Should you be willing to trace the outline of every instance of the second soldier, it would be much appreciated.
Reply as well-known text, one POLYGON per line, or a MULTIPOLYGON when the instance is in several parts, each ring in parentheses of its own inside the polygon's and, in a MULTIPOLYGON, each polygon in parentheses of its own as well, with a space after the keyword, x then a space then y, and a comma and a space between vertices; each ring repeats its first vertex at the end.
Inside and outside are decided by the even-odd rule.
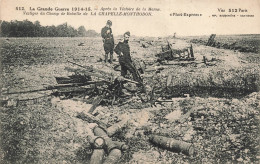
POLYGON ((112 31, 111 26, 112 26, 112 22, 109 20, 108 20, 105 27, 103 27, 101 31, 101 35, 103 39, 103 43, 105 54, 105 62, 109 62, 108 61, 111 63, 113 62, 113 54, 114 44, 114 40, 112 31), (109 53, 110 55, 110 60, 108 60, 108 55, 109 53))

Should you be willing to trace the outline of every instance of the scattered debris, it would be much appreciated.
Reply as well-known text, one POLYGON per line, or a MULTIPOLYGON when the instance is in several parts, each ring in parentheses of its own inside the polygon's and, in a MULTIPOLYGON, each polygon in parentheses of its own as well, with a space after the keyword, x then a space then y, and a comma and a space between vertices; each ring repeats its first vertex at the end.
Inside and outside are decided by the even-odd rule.
POLYGON ((166 60, 167 61, 175 60, 180 61, 191 61, 195 60, 193 51, 192 44, 189 48, 177 49, 173 49, 171 44, 167 41, 167 43, 168 43, 166 47, 162 46, 162 52, 156 55, 156 56, 158 59, 157 60, 159 63, 164 64, 163 62, 166 60))
POLYGON ((78 46, 85 46, 85 43, 79 43, 78 46))
MULTIPOLYGON (((123 78, 113 68, 119 72, 120 68, 116 64, 103 66, 99 63, 90 67, 86 61, 83 65, 65 59, 56 73, 49 74, 48 85, 37 86, 33 89, 28 87, 18 89, 5 87, 2 91, 6 97, 0 102, 5 109, 1 111, 3 123, 5 139, 7 144, 5 149, 10 159, 13 152, 19 152, 26 154, 31 142, 35 142, 32 147, 37 151, 42 151, 39 157, 49 162, 54 159, 51 155, 57 152, 55 159, 62 159, 61 163, 134 163, 161 163, 200 162, 206 160, 210 163, 224 159, 224 162, 256 162, 259 158, 257 151, 259 113, 258 109, 259 89, 259 79, 258 68, 247 69, 228 67, 214 67, 219 60, 217 55, 227 55, 213 51, 211 47, 200 46, 211 50, 198 51, 198 46, 192 45, 186 48, 177 46, 173 49, 173 43, 161 47, 162 62, 158 63, 155 58, 148 55, 133 62, 143 78, 146 89, 145 93, 139 92, 138 83, 128 78, 123 78), (19 148, 13 150, 12 142, 8 140, 17 137, 21 137, 17 139, 19 148), (39 142, 30 139, 31 133, 39 135, 39 142), (34 94, 39 92, 43 95, 33 97, 23 96, 27 93, 34 94), (40 104, 39 99, 43 99, 47 102, 40 104), (197 152, 195 158, 193 158, 195 147, 197 152), (198 55, 194 58, 193 48, 198 55), (80 161, 79 156, 84 157, 84 161, 80 161), (149 134, 152 144, 148 142, 149 134), (9 134, 9 129, 15 130, 9 134), (68 62, 74 65, 67 65, 66 61, 68 62), (211 55, 215 55, 211 60, 211 55)), ((161 44, 163 40, 159 42, 143 39, 134 44, 144 44, 145 49, 135 46, 144 51, 148 51, 153 47, 161 44)), ((233 49, 239 46, 238 41, 229 46, 233 49)), ((18 79, 23 84, 27 82, 24 77, 18 79)), ((219 42, 213 43, 214 47, 222 46, 219 42)), ((99 58, 92 54, 88 57, 95 57, 94 62, 99 58)), ((228 48, 229 44, 224 44, 224 48, 228 48)), ((33 72, 38 68, 32 67, 33 72)), ((7 69, 15 69, 11 66, 7 69)), ((40 78, 46 78, 42 74, 40 78)), ((227 57, 227 61, 231 58, 227 57)))
POLYGON ((179 152, 181 152, 187 155, 192 156, 194 155, 194 148, 192 144, 183 141, 179 141, 171 138, 169 138, 162 136, 155 135, 151 135, 149 139, 150 139, 151 142, 163 148, 168 149, 172 151, 179 152))

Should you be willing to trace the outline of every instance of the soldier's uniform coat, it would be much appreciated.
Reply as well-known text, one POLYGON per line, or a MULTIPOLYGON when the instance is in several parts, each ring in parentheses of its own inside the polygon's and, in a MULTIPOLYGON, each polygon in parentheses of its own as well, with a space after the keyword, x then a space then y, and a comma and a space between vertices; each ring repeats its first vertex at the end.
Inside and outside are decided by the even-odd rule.
POLYGON ((111 53, 113 53, 114 45, 114 39, 112 33, 112 29, 106 26, 104 27, 103 27, 101 31, 101 35, 103 39, 103 43, 104 49, 106 54, 111 53))

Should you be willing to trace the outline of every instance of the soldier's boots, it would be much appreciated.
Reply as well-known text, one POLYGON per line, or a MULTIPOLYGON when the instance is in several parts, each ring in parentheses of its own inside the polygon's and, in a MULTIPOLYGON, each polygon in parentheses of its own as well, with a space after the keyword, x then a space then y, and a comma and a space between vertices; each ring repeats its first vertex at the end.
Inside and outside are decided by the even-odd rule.
POLYGON ((113 55, 114 54, 110 53, 110 62, 112 65, 113 61, 113 55))
POLYGON ((110 63, 112 64, 113 62, 113 54, 110 54, 110 59, 108 61, 108 54, 105 54, 105 63, 109 62, 110 63))
POLYGON ((109 62, 108 61, 108 54, 105 54, 105 63, 109 62))

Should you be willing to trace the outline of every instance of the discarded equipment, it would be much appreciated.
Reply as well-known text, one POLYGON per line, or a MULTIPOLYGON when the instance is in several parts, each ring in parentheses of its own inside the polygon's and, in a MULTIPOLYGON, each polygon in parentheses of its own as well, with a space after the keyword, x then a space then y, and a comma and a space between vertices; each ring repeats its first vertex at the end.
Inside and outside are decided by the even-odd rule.
POLYGON ((151 135, 149 139, 150 139, 151 142, 163 148, 167 149, 171 151, 177 152, 181 152, 187 155, 192 156, 194 155, 194 149, 193 144, 182 141, 177 140, 170 138, 169 138, 162 136, 155 135, 151 135))
POLYGON ((162 46, 162 52, 156 55, 157 58, 158 56, 158 60, 157 61, 161 63, 166 60, 166 61, 177 60, 187 61, 191 61, 195 60, 193 50, 192 45, 189 47, 181 49, 173 49, 170 43, 167 40, 167 46, 165 47, 162 46))
MULTIPOLYGON (((102 137, 105 141, 106 145, 105 149, 108 154, 108 155, 104 163, 108 164, 117 163, 120 159, 122 154, 120 149, 123 148, 122 144, 115 143, 106 133, 105 131, 97 126, 93 129, 94 134, 97 136, 102 137), (119 147, 120 145, 120 148, 119 147)), ((103 154, 100 153, 100 156, 94 158, 103 159, 103 154)))
POLYGON ((102 164, 103 163, 103 159, 105 155, 105 151, 102 149, 94 149, 93 153, 90 160, 90 164, 102 164))

